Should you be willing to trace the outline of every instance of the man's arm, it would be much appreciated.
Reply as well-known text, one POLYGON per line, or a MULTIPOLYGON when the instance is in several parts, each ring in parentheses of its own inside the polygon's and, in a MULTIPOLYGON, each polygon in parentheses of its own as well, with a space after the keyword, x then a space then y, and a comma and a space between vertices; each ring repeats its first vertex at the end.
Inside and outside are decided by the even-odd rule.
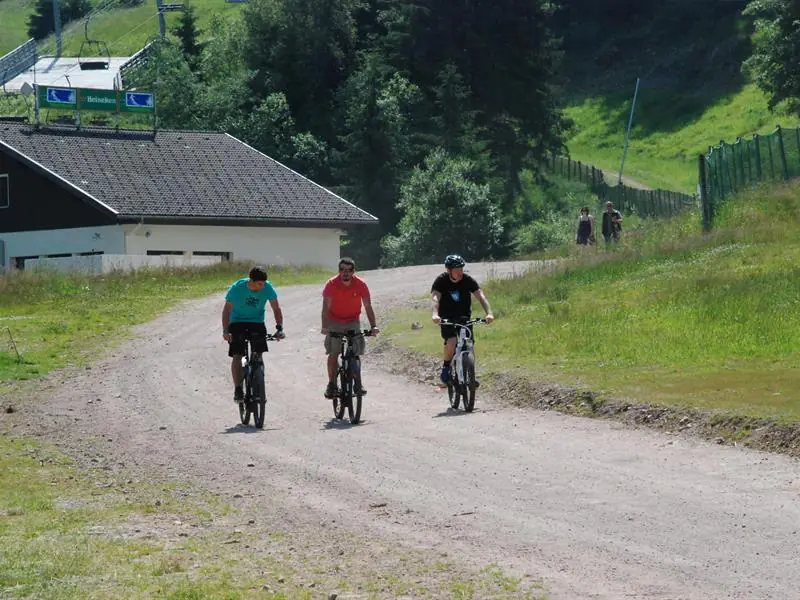
POLYGON ((275 319, 276 325, 276 329, 279 333, 282 332, 283 326, 283 317, 281 308, 278 299, 274 299, 269 301, 275 319))
POLYGON ((371 330, 373 330, 373 334, 377 332, 378 329, 376 324, 376 320, 373 308, 371 304, 371 297, 369 296, 362 297, 363 306, 368 318, 371 330))
POLYGON ((438 324, 442 321, 439 315, 439 305, 441 294, 439 291, 432 291, 431 298, 432 296, 432 319, 435 324, 438 324))
POLYGON ((229 335, 228 330, 230 323, 230 318, 233 307, 233 304, 230 302, 225 302, 222 313, 222 324, 223 336, 226 341, 230 341, 230 333, 229 335))
POLYGON ((494 319, 488 300, 485 295, 482 289, 479 289, 474 292, 474 295, 480 303, 484 310, 486 314, 486 319, 487 323, 491 323, 494 319))
POLYGON ((329 318, 330 310, 330 304, 331 300, 330 297, 323 297, 321 316, 321 332, 326 335, 328 331, 329 318))

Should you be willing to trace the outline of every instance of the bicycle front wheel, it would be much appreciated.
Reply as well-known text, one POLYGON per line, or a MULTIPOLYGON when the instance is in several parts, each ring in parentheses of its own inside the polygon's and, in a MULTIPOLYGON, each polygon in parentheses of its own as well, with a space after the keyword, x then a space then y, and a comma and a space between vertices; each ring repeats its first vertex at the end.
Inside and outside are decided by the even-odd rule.
POLYGON ((343 370, 342 370, 339 377, 340 385, 339 393, 332 400, 334 415, 337 420, 341 420, 344 415, 346 404, 345 397, 345 391, 347 387, 347 378, 343 370))
POLYGON ((256 428, 262 429, 264 425, 266 402, 265 388, 264 369, 263 365, 259 365, 255 370, 253 374, 251 404, 251 408, 254 419, 254 424, 256 428))
POLYGON ((241 423, 246 426, 249 424, 251 414, 250 405, 250 400, 252 391, 250 370, 249 365, 245 368, 244 381, 245 386, 244 395, 244 399, 239 402, 239 411, 241 423))
POLYGON ((349 401, 347 404, 349 418, 350 422, 354 425, 359 423, 361 419, 362 403, 362 395, 359 393, 351 393, 349 395, 349 401))
POLYGON ((456 411, 459 407, 460 401, 460 386, 456 383, 453 382, 451 377, 451 380, 447 382, 447 389, 449 401, 450 408, 456 411))
POLYGON ((474 408, 477 386, 475 375, 474 357, 470 354, 464 355, 464 367, 465 381, 462 387, 463 393, 463 404, 465 412, 472 412, 474 408))

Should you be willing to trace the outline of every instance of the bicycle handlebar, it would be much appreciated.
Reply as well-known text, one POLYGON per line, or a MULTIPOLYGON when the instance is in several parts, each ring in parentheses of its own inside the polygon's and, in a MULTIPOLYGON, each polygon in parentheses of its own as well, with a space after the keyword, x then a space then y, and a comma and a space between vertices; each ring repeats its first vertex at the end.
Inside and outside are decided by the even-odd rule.
POLYGON ((449 325, 459 327, 466 327, 470 325, 477 324, 486 324, 487 322, 485 318, 476 318, 478 319, 473 319, 462 322, 456 322, 444 319, 440 320, 440 326, 449 325))
POLYGON ((328 335, 333 338, 340 338, 347 337, 352 338, 360 336, 364 336, 368 337, 372 336, 372 329, 366 329, 362 331, 349 330, 341 333, 337 332, 328 332, 328 335))

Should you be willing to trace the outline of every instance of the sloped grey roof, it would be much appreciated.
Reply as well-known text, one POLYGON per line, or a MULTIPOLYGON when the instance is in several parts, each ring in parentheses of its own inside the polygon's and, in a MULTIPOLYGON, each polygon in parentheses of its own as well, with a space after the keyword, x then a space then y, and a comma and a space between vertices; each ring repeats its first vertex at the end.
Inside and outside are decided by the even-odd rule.
POLYGON ((14 151, 73 185, 118 213, 119 217, 154 217, 182 219, 268 221, 303 224, 333 225, 378 223, 375 217, 231 136, 223 133, 167 131, 147 132, 104 130, 78 130, 51 126, 35 131, 29 126, 18 122, 0 121, 0 140, 14 151))

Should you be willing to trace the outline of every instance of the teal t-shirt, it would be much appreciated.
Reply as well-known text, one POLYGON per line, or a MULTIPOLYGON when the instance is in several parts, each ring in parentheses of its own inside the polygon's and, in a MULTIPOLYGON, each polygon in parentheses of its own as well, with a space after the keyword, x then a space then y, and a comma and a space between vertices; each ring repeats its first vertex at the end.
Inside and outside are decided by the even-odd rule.
POLYGON ((249 278, 243 278, 232 284, 228 290, 224 300, 233 304, 230 322, 261 323, 265 322, 265 306, 268 301, 277 299, 277 292, 268 280, 263 289, 257 292, 251 291, 247 285, 249 278))

